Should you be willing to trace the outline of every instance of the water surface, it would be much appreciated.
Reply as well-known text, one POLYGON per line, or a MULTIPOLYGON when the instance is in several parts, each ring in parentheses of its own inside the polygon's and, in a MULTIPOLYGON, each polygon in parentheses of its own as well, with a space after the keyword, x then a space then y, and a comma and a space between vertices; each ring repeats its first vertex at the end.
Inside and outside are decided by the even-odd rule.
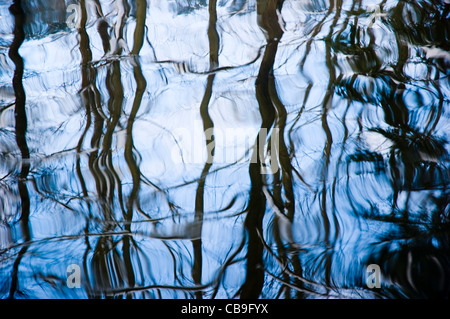
POLYGON ((450 5, 447 0, 302 0, 135 0, 12 0, 0 2, 0 298, 448 298, 450 287, 449 119, 450 85, 450 5), (80 287, 71 287, 70 276, 75 265, 80 271, 80 287), (380 270, 379 282, 373 281, 367 266, 376 264, 380 270))

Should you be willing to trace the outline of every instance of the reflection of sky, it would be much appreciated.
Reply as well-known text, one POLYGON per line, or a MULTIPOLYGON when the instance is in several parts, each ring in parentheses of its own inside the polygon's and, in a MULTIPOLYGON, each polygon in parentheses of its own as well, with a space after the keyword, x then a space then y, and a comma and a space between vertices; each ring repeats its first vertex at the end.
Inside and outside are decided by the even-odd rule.
MULTIPOLYGON (((321 213, 323 203, 318 200, 326 191, 326 207, 331 221, 336 216, 335 228, 340 230, 335 248, 341 269, 351 271, 362 258, 353 255, 360 245, 375 241, 380 223, 367 223, 356 217, 348 198, 347 185, 359 210, 371 209, 373 203, 385 215, 391 210, 385 201, 392 196, 389 182, 384 175, 375 175, 370 165, 356 164, 355 173, 348 180, 345 159, 362 145, 385 156, 390 143, 379 134, 367 132, 364 128, 385 126, 382 111, 374 106, 355 103, 353 108, 347 109, 347 100, 336 95, 327 118, 333 139, 328 168, 323 167, 324 149, 327 142, 322 120, 322 103, 329 79, 324 53, 324 41, 314 41, 301 73, 298 66, 305 53, 304 39, 310 23, 296 1, 287 1, 283 8, 286 30, 280 43, 274 72, 279 96, 288 111, 287 125, 293 125, 298 111, 302 106, 308 84, 313 83, 301 121, 292 132, 296 155, 293 164, 310 187, 297 180, 295 190, 297 215, 294 221, 294 239, 308 250, 306 264, 315 258, 313 247, 322 245, 324 238, 321 213), (325 179, 325 188, 318 192, 312 192, 320 189, 325 179)), ((188 222, 193 220, 197 183, 182 184, 196 180, 201 174, 206 156, 205 141, 199 109, 208 76, 177 72, 175 64, 161 61, 185 62, 191 71, 201 73, 209 69, 208 16, 208 7, 177 15, 172 1, 150 1, 146 19, 146 36, 139 60, 147 85, 140 109, 133 127, 133 142, 140 159, 140 171, 145 178, 167 191, 167 196, 179 209, 180 221, 164 220, 156 229, 149 223, 137 223, 134 230, 142 232, 135 238, 146 255, 147 271, 153 277, 137 279, 141 285, 159 284, 176 285, 174 272, 182 278, 189 278, 192 260, 190 240, 174 240, 167 243, 151 238, 156 233, 180 232, 189 235, 188 222), (173 250, 180 254, 181 264, 174 265, 166 245, 173 246, 173 250)), ((89 169, 86 153, 77 155, 75 151, 86 123, 86 114, 80 92, 81 88, 79 37, 75 30, 65 29, 43 37, 28 37, 19 50, 25 62, 24 86, 27 98, 28 131, 27 139, 32 155, 32 174, 37 186, 29 184, 32 239, 38 243, 31 246, 21 265, 22 277, 34 277, 38 272, 64 275, 66 263, 81 263, 87 240, 93 248, 99 237, 84 238, 86 216, 100 214, 100 204, 95 197, 95 181, 89 169), (81 200, 82 193, 75 170, 77 156, 80 157, 81 168, 91 200, 81 200), (81 236, 73 240, 57 238, 70 235, 81 236)), ((253 145, 261 122, 254 86, 254 82, 262 57, 256 63, 217 73, 209 108, 216 138, 215 161, 206 180, 205 195, 205 221, 202 232, 204 257, 203 282, 212 281, 217 271, 243 236, 242 217, 232 216, 245 209, 250 183, 247 159, 229 167, 224 166, 243 157, 247 149, 253 145), (234 200, 234 205, 222 212, 216 213, 234 200)), ((219 63, 220 67, 245 65, 257 57, 265 36, 256 24, 255 10, 232 15, 225 6, 218 9, 218 30, 221 41, 219 63)), ((113 166, 120 177, 125 190, 132 187, 132 179, 123 155, 126 134, 124 130, 133 102, 136 86, 133 74, 134 58, 122 57, 120 67, 124 92, 123 113, 113 139, 113 166)), ((5 3, 0 6, 0 108, 13 102, 14 95, 9 85, 14 67, 7 55, 13 21, 5 3)), ((104 111, 109 93, 103 84, 107 79, 108 61, 103 57, 101 40, 94 23, 87 29, 94 62, 98 70, 97 84, 103 97, 104 111)), ((0 145, 2 152, 14 152, 17 159, 0 163, 1 175, 11 170, 18 170, 18 151, 9 149, 13 143, 14 109, 10 108, 0 114, 0 136, 9 142, 0 145)), ((140 203, 144 211, 154 218, 170 217, 170 211, 164 196, 148 185, 142 185, 141 195, 146 201, 140 203)), ((229 267, 224 278, 226 289, 220 291, 218 297, 228 297, 225 290, 236 291, 242 282, 245 271, 243 262, 229 267)), ((19 224, 12 223, 10 229, 0 226, 0 249, 19 243, 22 236, 19 224)), ((388 53, 388 59, 395 59, 396 53, 388 43, 393 39, 388 29, 376 29, 377 45, 388 53)), ((43 285, 26 287, 34 297, 47 297, 58 294, 37 278, 33 279, 43 285)), ((415 108, 416 94, 421 94, 427 110, 434 98, 427 89, 408 92, 406 100, 415 108)), ((135 23, 132 19, 126 24, 125 33, 128 48, 132 48, 135 23)), ((407 65, 405 72, 419 79, 426 72, 421 65, 407 65)), ((88 151, 93 132, 92 126, 85 137, 82 149, 88 151)), ((0 267, 3 281, 14 259, 10 259, 0 267)), ((268 233, 274 212, 267 208, 265 226, 268 233)), ((114 22, 114 9, 104 6, 106 19, 114 22)), ((426 110, 417 110, 417 120, 420 124, 426 120, 426 110)), ((91 233, 101 233, 102 223, 88 226, 91 233)), ((449 134, 444 120, 435 129, 442 134, 449 134)), ((14 203, 3 200, 4 210, 18 210, 14 203)), ((144 263, 142 254, 135 252, 133 256, 135 264, 144 263)), ((121 219, 120 204, 113 202, 116 218, 121 219)), ((318 38, 325 36, 328 28, 324 27, 318 38)), ((17 194, 6 194, 5 198, 17 197, 17 194)), ((135 213, 136 221, 143 218, 135 213)))

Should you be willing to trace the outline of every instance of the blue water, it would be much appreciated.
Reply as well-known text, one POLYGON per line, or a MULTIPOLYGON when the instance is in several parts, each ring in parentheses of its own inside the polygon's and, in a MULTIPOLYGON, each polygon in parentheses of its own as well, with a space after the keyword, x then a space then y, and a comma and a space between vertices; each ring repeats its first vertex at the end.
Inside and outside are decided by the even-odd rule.
POLYGON ((165 1, 129 0, 1 1, 0 7, 0 298, 448 298, 450 290, 449 119, 450 103, 450 5, 448 1, 344 0, 169 0, 165 1), (380 270, 372 273, 369 264, 380 270))

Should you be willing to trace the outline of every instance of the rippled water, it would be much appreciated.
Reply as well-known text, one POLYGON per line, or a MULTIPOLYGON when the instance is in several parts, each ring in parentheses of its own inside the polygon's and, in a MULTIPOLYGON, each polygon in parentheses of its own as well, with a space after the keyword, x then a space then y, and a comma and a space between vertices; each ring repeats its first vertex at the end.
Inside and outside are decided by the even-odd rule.
POLYGON ((413 298, 448 297, 450 289, 449 121, 450 5, 447 0, 370 1, 324 0, 135 0, 21 0, 0 2, 0 298, 413 298), (379 281, 369 267, 372 263, 380 269, 379 281))

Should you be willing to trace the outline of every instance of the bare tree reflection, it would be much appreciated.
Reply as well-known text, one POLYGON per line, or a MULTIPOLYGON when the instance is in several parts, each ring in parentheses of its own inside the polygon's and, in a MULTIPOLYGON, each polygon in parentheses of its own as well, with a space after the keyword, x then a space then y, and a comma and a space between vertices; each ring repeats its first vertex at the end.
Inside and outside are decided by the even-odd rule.
POLYGON ((9 294, 9 298, 14 298, 15 294, 20 291, 19 280, 19 269, 20 263, 27 251, 28 247, 28 243, 31 239, 31 233, 29 224, 30 204, 30 200, 28 190, 26 183, 30 168, 30 152, 27 143, 26 135, 27 131, 26 96, 23 84, 24 63, 23 59, 19 53, 19 49, 24 41, 25 37, 24 29, 25 15, 21 6, 22 4, 20 0, 15 0, 9 9, 14 17, 14 39, 10 47, 9 56, 14 63, 15 67, 13 82, 13 86, 16 99, 14 112, 15 118, 15 130, 16 142, 21 154, 21 169, 18 181, 19 196, 21 201, 21 211, 20 220, 22 235, 25 244, 20 250, 13 266, 12 279, 9 294))
MULTIPOLYGON (((195 201, 195 214, 194 218, 195 222, 200 224, 199 231, 201 235, 201 225, 203 220, 204 210, 204 198, 206 179, 214 160, 215 143, 214 136, 214 125, 208 110, 212 95, 212 91, 215 74, 211 73, 207 78, 205 93, 201 102, 200 109, 200 113, 203 124, 203 129, 205 136, 205 143, 207 147, 207 158, 198 183, 195 201)), ((218 66, 219 62, 218 58, 219 52, 219 36, 216 29, 217 15, 217 2, 214 0, 209 1, 209 18, 208 35, 210 51, 209 52, 210 71, 218 66)), ((193 240, 194 260, 192 271, 193 280, 196 285, 201 285, 202 271, 202 243, 201 238, 193 240)), ((202 298, 202 292, 200 291, 195 293, 197 298, 202 298)))
MULTIPOLYGON (((14 106, 15 123, 1 132, 15 132, 11 148, 20 150, 20 174, 8 173, 8 178, 19 186, 15 197, 21 233, 0 250, 1 258, 13 265, 6 295, 11 298, 21 296, 24 258, 32 256, 29 246, 43 247, 48 243, 76 243, 83 268, 83 289, 72 294, 92 298, 234 298, 421 297, 447 297, 450 291, 448 138, 445 131, 449 101, 449 4, 443 1, 283 0, 230 1, 176 0, 166 5, 144 0, 79 1, 80 24, 75 32, 62 23, 66 2, 50 3, 58 9, 51 18, 42 1, 29 1, 25 7, 46 11, 44 19, 24 12, 23 1, 15 0, 9 8, 15 24, 8 53, 14 68, 13 85, 15 101, 6 99, 0 113, 3 117, 14 106), (19 49, 27 54, 42 44, 42 56, 52 56, 45 38, 65 39, 56 45, 70 45, 72 70, 64 70, 56 91, 75 97, 76 111, 62 119, 70 118, 81 126, 75 135, 58 123, 35 131, 26 123, 42 123, 31 107, 40 96, 25 95, 25 89, 39 83, 33 71, 27 76, 19 49), (207 155, 203 166, 165 167, 170 162, 163 148, 182 144, 170 127, 173 117, 182 124, 185 111, 196 113, 198 107, 207 155), (218 133, 229 119, 232 125, 253 129, 257 140, 243 152, 253 156, 247 163, 244 159, 221 166, 218 133), (38 207, 58 212, 45 217, 55 222, 60 212, 82 221, 79 228, 58 229, 56 234, 32 239, 30 214, 35 200, 38 207), (365 265, 380 264, 384 281, 381 290, 368 290, 364 282, 365 265), (51 182, 37 180, 42 171, 49 171, 58 164, 69 185, 56 175, 51 182), (40 140, 40 133, 64 136, 61 151, 40 140), (174 35, 172 20, 192 25, 195 35, 174 35), (233 230, 206 237, 217 226, 222 231, 222 223, 233 230), (222 201, 214 212, 209 208, 219 196, 222 201), (160 169, 166 174, 162 180, 152 176, 160 169), (24 49, 27 30, 35 31, 24 49), (235 21, 243 29, 229 31, 235 21), (167 133, 172 138, 168 144, 161 136, 167 133), (42 202, 49 196, 53 206, 42 202), (221 193, 222 181, 228 189, 221 193)), ((54 294, 65 294, 65 274, 39 269, 30 282, 49 282, 54 294)))

